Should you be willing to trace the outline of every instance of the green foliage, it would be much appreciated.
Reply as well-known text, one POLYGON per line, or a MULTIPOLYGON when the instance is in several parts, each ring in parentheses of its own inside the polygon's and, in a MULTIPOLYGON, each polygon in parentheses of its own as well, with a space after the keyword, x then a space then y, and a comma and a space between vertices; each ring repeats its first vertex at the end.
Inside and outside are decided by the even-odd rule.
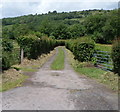
POLYGON ((16 51, 15 48, 13 46, 13 42, 9 39, 2 39, 2 70, 5 70, 11 67, 11 65, 15 64, 19 62, 19 55, 20 51, 19 53, 19 47, 16 51))
POLYGON ((112 39, 113 40, 118 36, 120 35, 120 22, 119 11, 117 10, 84 10, 86 11, 81 11, 65 12, 59 13, 55 11, 51 12, 50 11, 46 14, 38 14, 32 15, 32 14, 25 16, 18 17, 12 18, 6 18, 2 19, 3 27, 3 38, 15 39, 19 37, 20 36, 28 35, 34 32, 36 33, 41 32, 41 34, 38 34, 39 36, 40 37, 44 35, 55 37, 55 39, 73 39, 87 35, 91 35, 91 38, 95 40, 95 42, 100 43, 112 43, 112 39))
POLYGON ((75 58, 82 62, 87 61, 91 61, 91 60, 93 56, 94 50, 95 50, 94 47, 95 49, 94 41, 87 37, 85 37, 75 40, 68 41, 66 44, 66 47, 72 51, 75 56, 75 58))
MULTIPOLYGON (((84 10, 86 11, 81 11, 65 12, 59 13, 56 11, 50 12, 50 11, 46 14, 38 14, 32 15, 32 14, 25 16, 18 17, 12 18, 3 18, 2 20, 3 28, 2 35, 3 39, 7 39, 1 43, 3 44, 3 48, 4 52, 8 52, 12 53, 12 44, 8 39, 13 40, 17 40, 20 46, 24 49, 25 55, 27 57, 30 59, 32 58, 36 59, 37 57, 43 53, 46 53, 53 49, 56 46, 61 45, 65 45, 65 43, 66 43, 66 47, 70 49, 78 59, 80 56, 80 59, 78 60, 85 61, 91 60, 92 54, 92 49, 94 49, 94 43, 92 43, 87 39, 93 39, 95 42, 100 43, 110 43, 118 36, 120 36, 120 22, 119 11, 117 10, 84 10), (85 54, 86 53, 82 51, 85 51, 89 52, 86 59, 82 59, 81 54, 78 53, 77 50, 81 50, 81 53, 85 54), (76 39, 75 41, 71 40, 66 42, 64 41, 60 41, 62 40, 61 39, 76 39), (86 38, 84 38, 82 43, 82 36, 86 36, 91 35, 85 40, 86 38), (60 40, 59 42, 54 39, 60 40), (80 40, 76 38, 81 38, 80 40)), ((102 46, 101 49, 105 49, 102 46)), ((8 57, 7 58, 9 61, 8 57)))
POLYGON ((52 39, 45 36, 40 37, 42 38, 37 37, 37 35, 27 35, 25 36, 20 37, 17 39, 19 44, 21 47, 22 48, 24 49, 25 56, 30 59, 37 59, 39 55, 41 55, 43 53, 48 53, 49 51, 54 49, 54 47, 57 47, 55 46, 60 45, 64 43, 61 41, 57 41, 52 39))
POLYGON ((68 30, 70 34, 70 35, 71 38, 75 38, 79 37, 84 36, 85 31, 84 33, 85 29, 84 26, 79 24, 75 24, 71 26, 68 28, 68 30))
POLYGON ((57 39, 69 39, 70 37, 69 33, 67 29, 67 26, 64 24, 59 24, 54 30, 51 35, 52 35, 57 39))
POLYGON ((10 57, 11 57, 10 53, 6 53, 2 54, 2 70, 5 70, 11 67, 10 60, 11 60, 10 57), (7 54, 7 55, 6 56, 6 54, 7 54))
POLYGON ((74 47, 74 52, 73 52, 77 59, 82 62, 87 61, 91 61, 92 55, 93 57, 94 49, 94 45, 90 43, 77 43, 77 46, 74 47))
POLYGON ((13 44, 10 39, 3 39, 2 42, 2 47, 4 51, 12 51, 13 49, 13 44))
POLYGON ((19 63, 20 59, 20 49, 18 48, 13 48, 13 50, 11 51, 4 51, 3 49, 2 54, 2 70, 7 70, 8 69, 13 65, 19 63))
POLYGON ((107 16, 107 20, 104 27, 102 28, 103 36, 104 37, 106 42, 108 43, 112 43, 112 40, 116 39, 115 38, 120 36, 120 16, 117 15, 119 15, 119 11, 118 10, 114 10, 110 12, 107 16))
POLYGON ((114 10, 112 11, 111 11, 107 13, 100 14, 96 14, 93 16, 94 15, 89 16, 85 19, 84 23, 83 23, 86 28, 86 34, 92 35, 92 39, 96 40, 95 41, 95 42, 100 43, 112 43, 112 39, 113 40, 118 36, 120 36, 119 29, 120 31, 120 17, 117 15, 119 15, 119 11, 118 10, 114 10))
POLYGON ((114 68, 114 72, 119 74, 120 77, 120 38, 114 42, 112 50, 112 57, 114 68))

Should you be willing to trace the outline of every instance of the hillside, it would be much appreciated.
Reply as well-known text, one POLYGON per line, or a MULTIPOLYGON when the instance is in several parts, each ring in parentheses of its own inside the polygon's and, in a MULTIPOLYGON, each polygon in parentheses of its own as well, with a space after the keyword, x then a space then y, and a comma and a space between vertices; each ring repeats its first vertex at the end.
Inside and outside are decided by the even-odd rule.
POLYGON ((117 30, 120 25, 119 25, 118 12, 117 10, 98 10, 94 9, 96 10, 87 10, 81 11, 67 12, 57 13, 57 11, 50 12, 50 10, 48 13, 44 14, 27 15, 18 17, 10 18, 4 18, 2 19, 3 29, 3 38, 14 39, 15 39, 20 36, 27 35, 31 33, 33 34, 36 32, 40 32, 42 36, 43 35, 46 35, 56 39, 66 39, 77 38, 81 37, 85 35, 90 35, 96 42, 101 43, 111 43, 112 40, 118 35, 119 35, 117 30))
POLYGON ((20 48, 24 48, 24 57, 36 59, 40 55, 44 53, 46 53, 53 49, 55 47, 61 45, 65 45, 65 41, 57 41, 60 40, 65 40, 74 39, 71 41, 73 44, 73 40, 78 39, 78 41, 87 37, 88 38, 98 44, 96 48, 104 48, 99 44, 111 44, 113 40, 120 36, 119 32, 120 26, 120 18, 118 15, 118 10, 99 10, 93 9, 95 10, 86 10, 82 11, 66 12, 58 13, 57 11, 49 12, 45 14, 26 15, 18 17, 10 18, 3 18, 2 21, 2 44, 3 50, 2 54, 3 58, 2 59, 3 65, 3 69, 7 69, 12 65, 17 64, 20 60, 20 48))

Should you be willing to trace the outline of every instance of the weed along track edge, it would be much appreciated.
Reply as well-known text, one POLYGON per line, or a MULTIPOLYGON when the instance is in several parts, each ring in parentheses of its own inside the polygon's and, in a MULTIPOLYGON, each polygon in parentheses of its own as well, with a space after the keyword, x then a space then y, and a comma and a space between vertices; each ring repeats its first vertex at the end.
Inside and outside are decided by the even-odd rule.
POLYGON ((64 62, 65 54, 63 50, 63 47, 59 47, 57 53, 57 54, 54 60, 51 65, 51 69, 54 70, 60 70, 64 69, 64 62))

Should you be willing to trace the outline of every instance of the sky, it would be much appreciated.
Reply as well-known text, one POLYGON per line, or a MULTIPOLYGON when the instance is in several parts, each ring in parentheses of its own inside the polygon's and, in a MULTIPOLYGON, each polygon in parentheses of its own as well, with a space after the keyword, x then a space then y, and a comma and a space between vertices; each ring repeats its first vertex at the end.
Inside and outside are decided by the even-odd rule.
POLYGON ((33 14, 37 14, 35 13, 39 14, 46 13, 49 11, 53 11, 56 10, 58 12, 62 12, 77 11, 93 9, 103 9, 107 10, 106 9, 110 10, 113 9, 118 8, 118 1, 120 0, 4 0, 0 1, 0 18, 9 17, 15 17, 24 15, 33 14))

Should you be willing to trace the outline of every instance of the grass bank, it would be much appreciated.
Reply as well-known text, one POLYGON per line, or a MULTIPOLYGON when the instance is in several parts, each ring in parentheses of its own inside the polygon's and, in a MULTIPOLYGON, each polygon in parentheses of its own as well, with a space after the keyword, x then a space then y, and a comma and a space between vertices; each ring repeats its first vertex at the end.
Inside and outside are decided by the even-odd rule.
POLYGON ((6 71, 2 74, 2 81, 1 79, 2 82, 0 87, 0 91, 4 91, 17 87, 22 85, 22 81, 23 82, 29 77, 25 75, 21 73, 21 72, 14 69, 10 69, 6 71))
POLYGON ((51 65, 51 69, 56 70, 60 70, 64 69, 64 59, 65 57, 64 52, 62 47, 59 47, 58 49, 58 53, 53 62, 51 65))
POLYGON ((76 72, 80 73, 80 75, 86 75, 86 76, 96 80, 99 82, 104 84, 108 87, 115 91, 118 91, 118 75, 113 73, 114 72, 110 72, 104 71, 95 67, 89 62, 80 62, 74 59, 74 56, 72 52, 67 49, 67 51, 68 55, 67 55, 69 59, 70 63, 76 72))

